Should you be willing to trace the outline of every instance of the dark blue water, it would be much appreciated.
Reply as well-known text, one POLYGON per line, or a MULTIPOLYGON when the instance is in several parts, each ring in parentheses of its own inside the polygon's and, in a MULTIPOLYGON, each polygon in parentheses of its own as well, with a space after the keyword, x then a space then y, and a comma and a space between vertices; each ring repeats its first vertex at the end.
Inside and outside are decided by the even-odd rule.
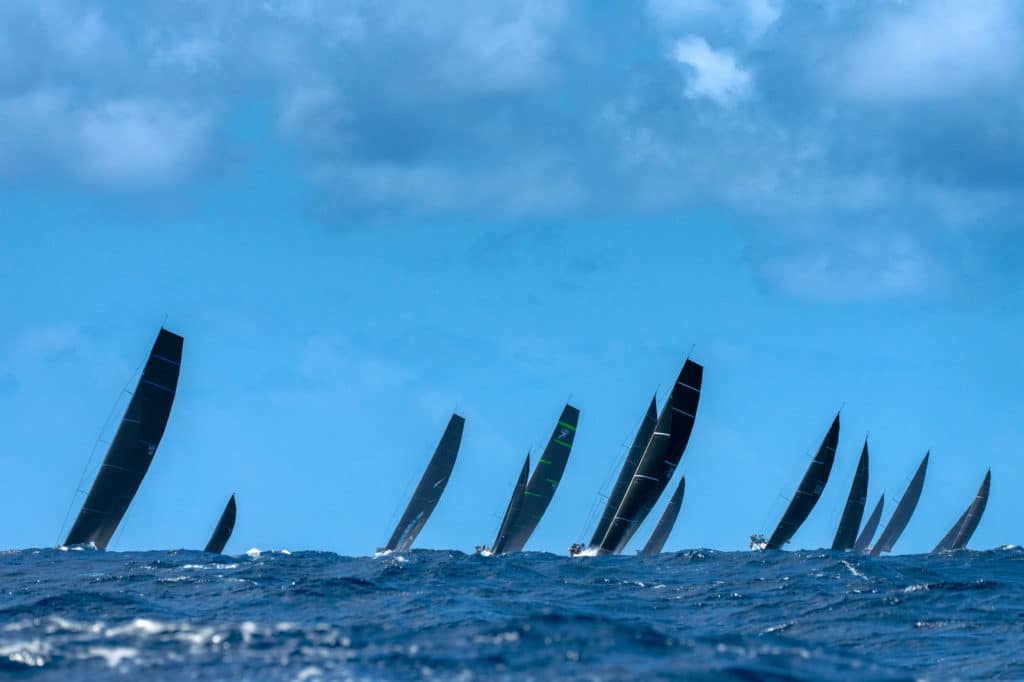
POLYGON ((771 553, 692 551, 647 558, 568 559, 541 553, 484 559, 455 552, 416 551, 401 557, 351 558, 320 552, 273 553, 220 557, 194 552, 103 553, 92 551, 27 550, 0 554, 0 675, 39 679, 245 680, 390 679, 584 679, 588 680, 717 679, 1024 679, 1024 551, 1017 548, 949 555, 866 558, 827 552, 771 553))

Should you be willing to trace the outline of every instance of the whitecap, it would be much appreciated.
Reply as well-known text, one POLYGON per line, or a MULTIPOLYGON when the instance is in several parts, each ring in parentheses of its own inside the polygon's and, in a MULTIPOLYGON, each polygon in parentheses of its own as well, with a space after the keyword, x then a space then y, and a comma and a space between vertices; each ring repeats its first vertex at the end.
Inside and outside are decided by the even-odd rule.
POLYGON ((88 649, 88 654, 91 656, 104 659, 109 667, 114 668, 120 665, 124 660, 137 657, 139 653, 137 649, 130 647, 109 647, 93 646, 88 649))

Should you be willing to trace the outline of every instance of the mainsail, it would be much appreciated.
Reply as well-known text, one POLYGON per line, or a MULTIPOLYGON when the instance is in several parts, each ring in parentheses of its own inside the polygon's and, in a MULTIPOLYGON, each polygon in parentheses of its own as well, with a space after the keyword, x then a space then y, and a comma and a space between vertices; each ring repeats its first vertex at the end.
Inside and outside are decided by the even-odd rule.
POLYGON ((809 515, 820 497, 828 480, 834 461, 839 431, 839 416, 838 412, 833 422, 816 453, 778 525, 765 545, 765 549, 780 549, 789 541, 809 515))
POLYGON ((618 508, 598 549, 600 554, 620 553, 631 539, 661 495, 678 465, 691 434, 699 401, 703 367, 687 359, 660 414, 654 430, 618 508))
POLYGON ((877 529, 880 519, 884 504, 884 492, 880 497, 864 526, 852 549, 857 552, 862 552, 866 550, 870 544, 877 529))
POLYGON ((547 508, 557 488, 567 463, 578 424, 579 410, 571 405, 566 405, 548 443, 537 464, 526 486, 521 507, 509 521, 507 532, 498 538, 491 551, 496 554, 522 551, 547 508))
POLYGON ((522 507, 530 471, 530 455, 528 452, 518 479, 514 489, 497 535, 491 548, 494 548, 504 544, 513 523, 522 507))
POLYGON ((122 420, 78 516, 67 537, 64 544, 69 545, 93 542, 98 549, 105 549, 137 491, 151 463, 167 424, 177 385, 184 338, 161 328, 122 420))
POLYGON ((449 479, 458 454, 464 427, 465 419, 457 414, 453 414, 439 443, 416 489, 385 548, 390 551, 408 551, 435 508, 443 493, 449 479))
POLYGON ((232 494, 225 508, 209 541, 203 551, 218 554, 222 553, 224 548, 232 533, 236 519, 236 503, 234 494, 232 494))
POLYGON ((603 539, 612 520, 618 508, 654 430, 658 418, 656 398, 653 398, 641 423, 608 499, 601 517, 591 539, 589 546, 595 548, 603 539))
POLYGON ((890 552, 904 530, 916 508, 922 490, 930 452, 926 453, 924 457, 888 523, 870 552, 871 556, 877 556, 884 552, 890 552))
POLYGON ((868 482, 868 468, 869 458, 867 441, 865 440, 848 498, 832 545, 832 550, 848 550, 854 547, 865 507, 868 482))
POLYGON ((963 549, 969 541, 974 532, 987 505, 989 493, 991 474, 990 469, 986 474, 975 498, 951 529, 934 549, 932 553, 950 550, 963 549))
POLYGON ((679 513, 685 489, 685 477, 681 477, 678 487, 670 499, 655 529, 647 543, 639 553, 643 555, 655 555, 660 553, 672 530, 679 513))

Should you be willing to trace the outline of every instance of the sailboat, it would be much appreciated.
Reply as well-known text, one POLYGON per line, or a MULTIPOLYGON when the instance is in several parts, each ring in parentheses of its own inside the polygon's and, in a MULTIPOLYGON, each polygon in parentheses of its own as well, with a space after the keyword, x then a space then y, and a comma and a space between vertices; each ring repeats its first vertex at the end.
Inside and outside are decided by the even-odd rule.
POLYGON ((505 518, 489 554, 500 554, 522 551, 551 501, 565 469, 575 436, 579 418, 579 410, 567 403, 539 460, 523 490, 521 501, 513 512, 514 494, 505 518))
POLYGON ((883 552, 890 552, 906 527, 917 505, 922 491, 930 453, 926 452, 924 457, 889 521, 879 538, 870 551, 870 556, 878 556, 883 552))
POLYGON ((179 375, 183 344, 183 337, 161 328, 128 406, 84 503, 65 541, 65 545, 92 543, 100 550, 105 550, 137 491, 152 461, 165 429, 174 399, 179 375))
POLYGON ((814 458, 808 467, 793 497, 790 501, 779 523, 767 542, 762 535, 751 536, 751 550, 780 549, 787 544, 808 516, 818 501, 828 480, 834 461, 839 431, 839 414, 837 413, 814 458))
POLYGON ((221 515, 210 539, 204 549, 205 552, 221 554, 233 531, 236 519, 236 503, 235 496, 233 493, 221 515))
POLYGON ((438 503, 444 491, 454 466, 458 453, 464 428, 464 418, 453 413, 428 465, 404 512, 385 547, 377 550, 379 552, 408 551, 438 503))
POLYGON ((868 482, 868 465, 869 461, 867 440, 865 440, 863 447, 847 500, 832 546, 832 550, 845 550, 852 549, 855 544, 866 501, 868 482))
POLYGON ((854 552, 864 552, 870 545, 873 539, 879 523, 884 504, 884 492, 880 497, 857 539, 853 546, 854 552))
POLYGON ((965 548, 977 527, 984 512, 988 501, 991 477, 990 469, 986 474, 975 498, 969 506, 950 530, 933 550, 934 553, 965 548))
POLYGON ((670 499, 654 531, 645 546, 638 553, 642 555, 655 555, 660 554, 672 530, 679 513, 685 490, 686 477, 681 477, 678 487, 670 499))
POLYGON ((588 554, 620 554, 645 519, 668 484, 683 455, 693 428, 701 390, 703 366, 687 358, 656 422, 655 427, 603 538, 588 554))

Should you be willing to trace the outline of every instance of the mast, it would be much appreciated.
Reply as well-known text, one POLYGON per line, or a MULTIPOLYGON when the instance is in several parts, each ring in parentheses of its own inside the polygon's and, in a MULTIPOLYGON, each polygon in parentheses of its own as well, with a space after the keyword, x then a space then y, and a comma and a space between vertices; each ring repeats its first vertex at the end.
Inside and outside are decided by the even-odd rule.
MULTIPOLYGON (((491 548, 495 548, 503 544, 510 530, 512 521, 516 518, 522 506, 523 501, 530 471, 530 454, 528 452, 508 505, 497 535, 491 548)), ((493 554, 497 552, 492 549, 493 554)))
POLYGON ((879 499, 871 514, 865 524, 853 547, 853 551, 860 552, 865 551, 871 543, 878 526, 884 503, 884 492, 879 499))
POLYGON ((577 428, 579 417, 579 409, 567 404, 564 409, 542 454, 526 486, 522 504, 516 515, 509 520, 508 532, 494 546, 493 553, 497 554, 522 551, 550 503, 557 488, 565 469, 577 428))
POLYGON ((685 490, 686 477, 681 477, 679 483, 655 529, 647 543, 640 552, 641 555, 659 555, 673 528, 679 513, 685 490))
POLYGON ((236 519, 236 503, 235 496, 233 493, 225 508, 209 541, 204 549, 205 552, 221 554, 233 531, 236 519))
POLYGON ((934 553, 950 550, 962 549, 966 546, 974 532, 987 505, 989 493, 991 474, 990 469, 986 474, 980 487, 973 501, 946 535, 932 551, 934 553))
POLYGON ((867 440, 865 440, 848 498, 832 545, 832 550, 848 550, 854 546, 865 506, 868 483, 868 464, 869 460, 867 440))
POLYGON ((653 433, 658 417, 656 402, 656 397, 652 397, 649 407, 641 423, 606 504, 598 524, 592 536, 589 546, 594 547, 598 545, 604 537, 639 463, 641 457, 653 433))
POLYGON ((464 418, 453 413, 442 437, 402 516, 384 549, 392 551, 408 551, 429 518, 443 494, 457 458, 465 422, 464 418))
POLYGON ((183 338, 165 329, 161 328, 122 420, 78 516, 67 537, 64 544, 69 545, 92 542, 100 551, 105 549, 134 497, 151 463, 164 432, 175 396, 182 356, 183 338))
POLYGON ((903 532, 917 506, 922 490, 930 453, 926 453, 886 527, 870 552, 870 556, 878 556, 883 552, 890 552, 892 548, 903 532))
POLYGON ((809 515, 819 499, 828 480, 834 461, 839 431, 839 413, 837 413, 813 460, 808 467, 782 518, 766 544, 765 549, 780 549, 789 541, 809 515))
POLYGON ((699 401, 703 370, 702 365, 686 359, 671 392, 662 409, 654 430, 617 510, 598 548, 598 554, 620 553, 632 538, 666 487, 682 456, 691 434, 699 401))

